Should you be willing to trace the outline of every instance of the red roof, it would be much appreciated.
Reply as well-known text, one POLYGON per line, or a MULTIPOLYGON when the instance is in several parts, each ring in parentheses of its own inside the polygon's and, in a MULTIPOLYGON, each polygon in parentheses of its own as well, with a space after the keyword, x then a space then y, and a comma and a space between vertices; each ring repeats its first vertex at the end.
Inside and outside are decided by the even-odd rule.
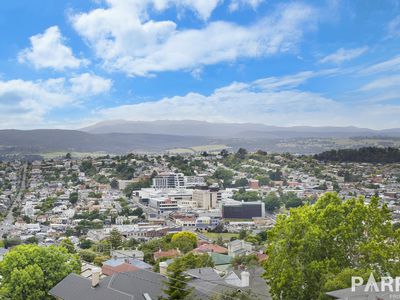
POLYGON ((228 253, 228 249, 224 247, 214 244, 204 244, 194 249, 193 252, 211 252, 223 254, 228 253))
POLYGON ((179 251, 175 249, 170 249, 172 250, 164 251, 158 251, 153 254, 155 260, 162 257, 171 257, 169 258, 175 257, 180 255, 180 253, 179 251))
POLYGON ((128 263, 123 263, 117 266, 103 265, 102 268, 102 273, 105 275, 109 276, 114 274, 115 273, 129 272, 138 270, 140 269, 128 263))

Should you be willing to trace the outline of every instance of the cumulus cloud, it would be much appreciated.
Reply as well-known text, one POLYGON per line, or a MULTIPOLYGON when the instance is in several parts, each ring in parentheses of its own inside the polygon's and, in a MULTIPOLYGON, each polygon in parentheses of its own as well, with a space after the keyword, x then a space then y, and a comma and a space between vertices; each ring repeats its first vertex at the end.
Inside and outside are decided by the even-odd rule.
POLYGON ((205 95, 191 92, 186 95, 166 98, 151 102, 147 102, 104 109, 97 112, 98 118, 111 119, 156 120, 165 119, 177 120, 188 119, 221 122, 255 122, 278 125, 284 125, 315 124, 316 120, 323 120, 332 116, 332 111, 341 110, 341 106, 333 100, 318 94, 299 90, 291 88, 300 84, 299 77, 308 78, 312 75, 305 72, 294 75, 296 79, 290 80, 287 76, 284 80, 285 84, 280 85, 280 90, 275 89, 277 85, 263 84, 277 82, 279 78, 273 77, 257 80, 250 83, 235 82, 227 86, 217 89, 209 95, 205 95))
MULTIPOLYGON (((95 9, 86 13, 79 13, 71 16, 71 21, 75 29, 87 42, 89 46, 93 48, 97 57, 101 59, 106 69, 120 71, 132 76, 147 76, 157 72, 183 70, 191 71, 203 66, 244 58, 266 56, 284 52, 295 51, 305 32, 314 28, 317 18, 316 10, 309 5, 294 3, 279 6, 277 10, 252 25, 245 26, 223 21, 210 22, 205 24, 202 28, 192 29, 179 29, 176 23, 170 20, 158 21, 150 19, 148 15, 149 3, 154 7, 160 9, 165 9, 172 1, 107 0, 107 7, 95 9)), ((200 13, 199 8, 204 6, 203 1, 185 1, 181 0, 173 3, 189 3, 200 13)), ((218 1, 206 1, 213 8, 218 1)), ((203 16, 208 15, 204 9, 203 16)))
POLYGON ((64 39, 61 34, 59 29, 56 25, 48 28, 44 33, 35 35, 30 37, 31 47, 19 52, 18 59, 20 63, 31 63, 36 69, 45 68, 52 68, 58 70, 63 70, 70 67, 71 69, 78 68, 88 63, 88 61, 84 59, 79 59, 74 56, 71 49, 64 44, 64 39))
POLYGON ((341 48, 336 51, 336 52, 329 55, 319 60, 320 63, 329 63, 340 64, 346 61, 348 61, 358 57, 365 53, 368 49, 368 47, 359 47, 361 48, 347 49, 341 48))
POLYGON ((94 95, 103 93, 109 91, 113 82, 109 79, 106 79, 96 75, 88 73, 84 73, 70 78, 69 81, 71 84, 71 91, 76 94, 85 95, 94 95))
POLYGON ((87 97, 104 92, 108 91, 112 82, 104 83, 106 80, 100 77, 88 74, 83 74, 69 79, 62 77, 45 80, 31 81, 27 81, 19 79, 6 81, 0 81, 0 115, 2 128, 24 128, 22 127, 34 128, 40 126, 44 120, 46 114, 54 109, 62 108, 68 105, 74 105, 86 100, 87 97), (76 82, 81 76, 85 81, 84 85, 76 82))

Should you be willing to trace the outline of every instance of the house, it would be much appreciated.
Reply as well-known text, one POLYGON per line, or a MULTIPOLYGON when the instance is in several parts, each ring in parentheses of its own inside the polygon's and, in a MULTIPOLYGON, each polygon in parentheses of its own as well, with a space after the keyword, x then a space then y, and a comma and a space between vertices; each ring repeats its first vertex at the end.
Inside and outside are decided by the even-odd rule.
POLYGON ((224 247, 214 244, 210 244, 206 243, 192 250, 193 252, 202 253, 211 253, 209 252, 224 254, 228 253, 228 249, 224 247))
POLYGON ((179 249, 173 249, 165 251, 162 251, 160 248, 159 251, 158 251, 153 254, 154 260, 156 260, 160 258, 173 258, 179 256, 180 256, 181 253, 179 249))
MULTIPOLYGON (((59 299, 66 300, 97 299, 95 300, 155 300, 166 296, 163 291, 165 285, 166 277, 158 273, 145 270, 138 270, 131 272, 116 273, 103 279, 99 278, 100 268, 93 268, 92 273, 91 280, 76 274, 70 274, 49 291, 49 294, 59 299)), ((210 295, 217 295, 227 291, 250 290, 261 300, 271 300, 266 283, 262 278, 263 269, 261 268, 250 271, 243 271, 240 273, 229 272, 226 277, 220 277, 214 269, 210 268, 201 268, 199 269, 192 269, 185 272, 189 280, 188 285, 193 288, 193 299, 205 300, 210 298, 210 295)))
POLYGON ((252 244, 243 240, 235 240, 228 243, 228 253, 230 256, 235 257, 241 255, 246 255, 252 252, 253 246, 252 244))
POLYGON ((217 271, 224 272, 232 267, 231 266, 232 257, 228 255, 212 252, 208 253, 208 254, 211 258, 214 264, 214 267, 217 271))

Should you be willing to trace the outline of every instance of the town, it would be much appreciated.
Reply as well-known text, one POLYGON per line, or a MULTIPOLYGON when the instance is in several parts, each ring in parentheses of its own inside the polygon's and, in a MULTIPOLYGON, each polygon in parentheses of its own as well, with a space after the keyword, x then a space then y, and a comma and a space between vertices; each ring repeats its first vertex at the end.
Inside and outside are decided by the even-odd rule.
POLYGON ((362 195, 366 204, 375 196, 390 209, 393 224, 400 218, 400 163, 387 164, 320 161, 311 156, 267 153, 261 150, 251 153, 240 147, 236 152, 221 151, 216 153, 206 152, 188 155, 166 155, 134 154, 76 158, 69 153, 57 158, 28 162, 18 161, 0 163, 0 206, 2 219, 0 229, 2 239, 0 253, 1 261, 13 247, 22 244, 36 244, 43 247, 62 246, 78 256, 81 264, 80 277, 69 275, 49 292, 52 296, 66 300, 74 285, 81 286, 82 300, 92 293, 91 287, 112 277, 114 286, 112 290, 102 284, 100 293, 113 295, 116 289, 142 299, 156 299, 161 293, 168 268, 179 263, 184 265, 187 283, 194 291, 194 295, 202 299, 240 289, 253 293, 250 299, 271 299, 263 275, 263 263, 268 257, 266 250, 267 231, 275 226, 278 214, 289 214, 290 209, 314 203, 322 195, 328 192, 337 193, 343 200, 362 195), (132 283, 122 274, 132 274, 132 283), (143 288, 131 289, 132 284, 143 288))

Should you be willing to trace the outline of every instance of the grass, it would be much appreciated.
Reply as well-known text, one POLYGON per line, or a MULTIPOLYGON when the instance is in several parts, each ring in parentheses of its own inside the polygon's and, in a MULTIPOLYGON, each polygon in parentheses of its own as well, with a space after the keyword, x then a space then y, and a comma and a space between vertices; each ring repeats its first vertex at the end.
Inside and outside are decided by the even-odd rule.
MULTIPOLYGON (((96 157, 106 155, 106 153, 104 152, 70 152, 72 156, 72 158, 81 158, 89 156, 94 157, 96 157)), ((45 153, 38 153, 46 159, 57 158, 61 157, 65 157, 65 155, 69 152, 49 152, 45 153)))
POLYGON ((234 237, 238 238, 239 234, 235 233, 217 233, 203 232, 205 233, 201 233, 208 238, 213 240, 217 240, 219 236, 222 236, 222 239, 225 240, 229 240, 233 237, 234 237))

